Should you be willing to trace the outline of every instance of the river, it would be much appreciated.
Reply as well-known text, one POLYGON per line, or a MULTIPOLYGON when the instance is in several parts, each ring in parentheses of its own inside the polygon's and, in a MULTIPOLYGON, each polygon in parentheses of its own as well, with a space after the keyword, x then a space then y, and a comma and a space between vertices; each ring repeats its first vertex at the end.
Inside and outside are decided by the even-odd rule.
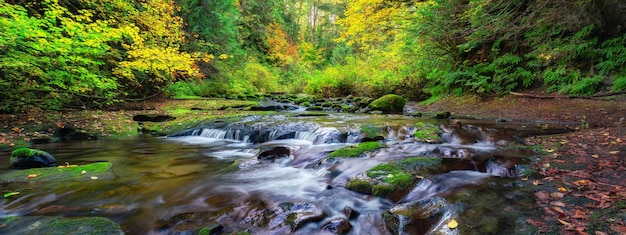
MULTIPOLYGON (((529 163, 538 155, 531 147, 523 146, 523 138, 530 136, 563 132, 563 129, 548 129, 534 123, 498 122, 491 120, 466 119, 444 120, 396 115, 368 115, 333 113, 322 115, 307 115, 303 113, 282 113, 274 115, 246 117, 242 119, 209 123, 203 126, 165 137, 139 136, 132 138, 45 144, 32 147, 52 153, 60 164, 83 164, 105 161, 113 163, 114 178, 85 181, 22 183, 2 182, 2 193, 17 191, 20 195, 0 200, 0 217, 19 216, 106 217, 120 224, 126 234, 196 234, 202 228, 209 228, 215 233, 247 232, 253 234, 507 234, 533 233, 533 228, 525 224, 524 219, 535 215, 537 207, 533 200, 533 184, 526 178, 533 173, 529 163), (383 196, 374 196, 347 189, 346 184, 355 179, 367 179, 368 170, 382 164, 398 166, 413 178, 409 187, 398 188, 383 196), (338 149, 357 145, 364 141, 376 141, 386 146, 354 158, 328 158, 329 154, 338 149), (416 123, 433 124, 441 130, 442 142, 430 143, 415 139, 416 123), (420 163, 419 158, 436 159, 433 163, 420 163), (454 228, 448 224, 454 219, 460 225, 454 228)), ((0 174, 12 171, 7 160, 0 162, 0 174)), ((387 174, 382 177, 383 181, 396 176, 387 174)))

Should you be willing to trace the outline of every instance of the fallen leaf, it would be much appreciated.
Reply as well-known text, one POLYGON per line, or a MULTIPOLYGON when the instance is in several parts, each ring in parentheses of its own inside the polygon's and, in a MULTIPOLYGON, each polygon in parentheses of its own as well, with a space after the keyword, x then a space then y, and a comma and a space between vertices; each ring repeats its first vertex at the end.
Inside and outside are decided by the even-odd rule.
POLYGON ((563 187, 560 187, 556 189, 559 191, 562 192, 567 192, 567 189, 563 187))
POLYGON ((560 192, 552 192, 554 193, 550 193, 550 197, 555 198, 563 198, 564 196, 564 194, 560 192))
POLYGON ((8 192, 10 193, 5 193, 3 197, 6 198, 16 195, 17 195, 21 192, 8 192))
POLYGON ((573 213, 572 218, 579 219, 586 219, 587 217, 586 213, 582 210, 578 209, 575 209, 573 213))
POLYGON ((594 154, 590 157, 594 158, 598 158, 600 157, 596 154, 594 154))
POLYGON ((91 179, 94 180, 98 179, 98 177, 96 176, 91 176, 91 179))
POLYGON ((552 209, 552 210, 559 213, 559 217, 564 216, 565 214, 565 213, 562 208, 561 208, 557 206, 554 206, 550 208, 552 209))
POLYGON ((27 176, 28 179, 33 178, 35 178, 39 176, 36 174, 30 174, 27 176))
POLYGON ((454 229, 458 227, 458 222, 454 219, 453 219, 448 223, 448 227, 451 229, 454 229))
POLYGON ((81 174, 86 174, 87 173, 84 169, 83 171, 82 169, 81 174))
POLYGON ((579 180, 572 182, 575 184, 579 186, 584 186, 588 184, 589 182, 590 181, 586 180, 582 179, 584 180, 579 180))
POLYGON ((615 155, 619 154, 620 151, 610 151, 609 154, 611 154, 615 155))
POLYGON ((566 226, 571 226, 572 224, 563 220, 557 218, 556 220, 560 222, 562 224, 566 226))
POLYGON ((557 201, 552 201, 554 202, 550 202, 550 205, 561 207, 565 207, 565 204, 563 202, 557 201))

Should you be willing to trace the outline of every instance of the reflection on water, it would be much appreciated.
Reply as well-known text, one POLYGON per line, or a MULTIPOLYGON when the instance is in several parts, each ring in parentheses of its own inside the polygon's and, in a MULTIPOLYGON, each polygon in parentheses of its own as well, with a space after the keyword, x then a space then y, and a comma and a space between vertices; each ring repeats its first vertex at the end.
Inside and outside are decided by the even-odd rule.
MULTIPOLYGON (((494 177, 510 177, 513 182, 519 174, 518 161, 507 158, 506 146, 519 138, 558 130, 544 130, 525 127, 519 124, 505 124, 483 121, 463 120, 472 124, 456 130, 447 121, 412 118, 394 115, 380 116, 332 114, 326 117, 290 117, 283 115, 264 117, 245 118, 241 122, 212 124, 165 138, 136 138, 52 144, 33 146, 52 153, 59 163, 82 164, 104 161, 112 162, 115 179, 105 180, 25 183, 2 182, 1 193, 16 192, 21 194, 0 201, 0 217, 38 215, 73 216, 103 216, 121 224, 127 234, 169 234, 222 224, 224 232, 247 231, 254 233, 284 234, 289 233, 303 234, 320 233, 323 226, 342 217, 349 221, 351 234, 417 233, 410 227, 419 221, 415 216, 402 214, 409 208, 414 212, 432 203, 416 203, 423 200, 450 196, 469 187, 480 187, 494 177), (346 182, 362 175, 369 169, 381 163, 396 162, 410 157, 434 157, 450 159, 441 163, 447 165, 434 175, 420 175, 421 179, 396 200, 365 195, 345 189, 346 182), (382 126, 380 134, 387 147, 360 158, 338 159, 326 159, 329 153, 340 148, 353 145, 360 140, 362 124, 382 126), (432 122, 444 127, 444 144, 431 144, 416 142, 412 137, 415 122, 432 122), (346 208, 357 211, 360 216, 347 219, 346 208)), ((449 210, 440 219, 421 229, 432 232, 446 227, 440 225, 451 216, 463 212, 457 207, 448 206, 444 199, 436 199, 437 207, 449 210)), ((0 173, 8 172, 8 160, 0 163, 0 173)))

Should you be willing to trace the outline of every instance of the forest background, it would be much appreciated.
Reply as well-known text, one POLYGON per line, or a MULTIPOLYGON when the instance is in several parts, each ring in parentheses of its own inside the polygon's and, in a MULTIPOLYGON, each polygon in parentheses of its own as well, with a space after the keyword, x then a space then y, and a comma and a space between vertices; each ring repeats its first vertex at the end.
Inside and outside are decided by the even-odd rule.
POLYGON ((0 113, 14 113, 37 107, 47 109, 61 109, 69 107, 92 108, 164 94, 173 97, 214 97, 247 99, 270 93, 305 93, 323 97, 332 97, 352 95, 376 98, 393 92, 415 101, 433 101, 447 94, 497 95, 527 88, 537 88, 552 92, 580 95, 626 90, 626 3, 618 0, 564 0, 544 1, 522 0, 264 0, 64 0, 0 0, 0 113))

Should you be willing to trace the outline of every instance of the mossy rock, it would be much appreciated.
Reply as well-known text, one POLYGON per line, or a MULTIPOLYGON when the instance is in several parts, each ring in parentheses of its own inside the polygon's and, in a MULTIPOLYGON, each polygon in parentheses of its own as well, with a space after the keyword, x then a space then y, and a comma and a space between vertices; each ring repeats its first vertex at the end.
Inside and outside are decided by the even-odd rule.
POLYGON ((16 182, 39 181, 58 181, 81 180, 87 180, 110 179, 114 177, 112 170, 112 163, 106 162, 100 162, 79 166, 75 165, 43 168, 35 168, 23 170, 18 170, 10 171, 1 175, 0 176, 0 180, 4 182, 16 182))
POLYGON ((115 235, 124 234, 119 224, 116 223, 106 218, 100 217, 72 218, 40 216, 25 216, 23 217, 12 217, 0 218, 0 234, 76 234, 115 235))
POLYGON ((383 132, 382 128, 375 125, 368 124, 370 125, 364 125, 360 126, 361 137, 362 141, 368 142, 369 141, 375 141, 384 140, 384 137, 382 136, 383 132))
POLYGON ((363 179, 353 179, 346 184, 345 187, 346 188, 353 191, 358 192, 363 194, 372 195, 372 191, 374 182, 363 179))
POLYGON ((380 164, 372 168, 366 172, 367 176, 371 178, 376 179, 381 181, 392 185, 397 188, 407 188, 412 185, 414 181, 414 177, 403 170, 394 164, 386 163, 388 164, 380 164))
POLYGON ((451 117, 451 112, 447 111, 442 111, 444 112, 439 112, 435 114, 434 118, 437 119, 447 119, 451 117))
POLYGON ((398 167, 399 167, 410 173, 420 175, 427 175, 437 173, 440 169, 442 165, 441 164, 442 159, 437 157, 413 157, 411 158, 407 158, 402 160, 397 163, 398 167))
POLYGON ((339 149, 329 154, 329 157, 336 158, 334 157, 338 157, 353 158, 360 157, 366 152, 370 152, 385 147, 385 145, 379 142, 362 142, 355 146, 350 146, 339 149))
POLYGON ((369 106, 370 109, 375 110, 382 111, 388 113, 402 113, 403 109, 407 102, 407 100, 401 96, 393 94, 388 94, 377 99, 370 103, 369 106))
POLYGON ((25 148, 18 148, 12 152, 10 158, 10 162, 13 167, 18 169, 22 169, 43 167, 47 167, 56 166, 56 159, 50 154, 44 151, 35 149, 25 148))
POLYGON ((392 193, 396 190, 396 187, 390 184, 382 183, 384 184, 377 184, 372 186, 372 195, 382 197, 384 197, 392 193))
POLYGON ((415 124, 415 126, 418 130, 414 133, 415 140, 417 141, 429 143, 440 143, 443 141, 441 137, 442 131, 436 126, 433 124, 420 122, 415 124))
POLYGON ((307 107, 306 110, 307 111, 323 111, 324 109, 323 107, 319 106, 309 106, 311 107, 307 107))

